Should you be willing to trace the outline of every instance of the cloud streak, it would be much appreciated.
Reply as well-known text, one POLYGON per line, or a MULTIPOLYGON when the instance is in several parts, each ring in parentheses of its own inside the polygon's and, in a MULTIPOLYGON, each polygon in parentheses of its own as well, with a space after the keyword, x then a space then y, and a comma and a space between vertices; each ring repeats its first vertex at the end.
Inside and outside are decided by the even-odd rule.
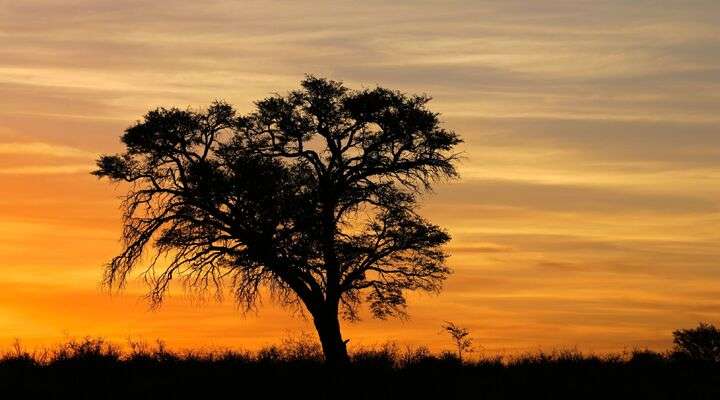
POLYGON ((0 155, 15 155, 38 156, 45 156, 65 158, 95 159, 99 154, 64 145, 57 145, 40 142, 16 143, 0 143, 0 155))

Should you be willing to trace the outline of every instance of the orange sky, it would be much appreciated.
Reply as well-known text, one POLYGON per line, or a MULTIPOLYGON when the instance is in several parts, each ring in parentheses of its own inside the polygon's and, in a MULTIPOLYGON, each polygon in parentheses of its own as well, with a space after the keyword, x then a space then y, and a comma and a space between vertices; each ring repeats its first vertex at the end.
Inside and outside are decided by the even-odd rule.
POLYGON ((426 202, 422 212, 452 233, 450 265, 456 270, 440 296, 412 296, 409 322, 365 320, 343 327, 354 345, 396 341, 441 349, 449 346, 439 327, 445 319, 470 327, 478 343, 490 351, 566 347, 597 351, 638 347, 666 348, 673 328, 689 327, 702 320, 720 324, 720 56, 720 4, 716 1, 476 1, 366 2, 220 1, 179 5, 174 1, 0 1, 0 346, 7 346, 16 336, 33 345, 49 345, 69 336, 100 335, 121 342, 127 338, 164 339, 174 347, 218 346, 253 347, 278 341, 283 335, 312 327, 308 322, 267 305, 256 315, 241 317, 231 304, 198 304, 178 291, 163 308, 152 313, 142 301, 140 284, 120 295, 110 296, 99 289, 102 265, 119 250, 119 190, 88 175, 98 153, 120 151, 119 134, 148 109, 162 105, 201 107, 220 97, 247 111, 255 99, 294 88, 305 72, 342 80, 352 87, 377 85, 434 95, 433 108, 466 140, 460 181, 440 187, 426 202))

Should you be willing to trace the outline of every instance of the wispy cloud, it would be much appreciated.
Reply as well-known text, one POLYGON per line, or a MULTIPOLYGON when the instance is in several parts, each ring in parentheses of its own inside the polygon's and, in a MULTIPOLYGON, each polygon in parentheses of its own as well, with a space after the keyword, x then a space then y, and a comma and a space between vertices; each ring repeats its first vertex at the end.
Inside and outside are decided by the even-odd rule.
POLYGON ((39 142, 29 142, 25 143, 19 142, 11 143, 0 143, 0 155, 32 155, 56 157, 67 158, 78 158, 93 159, 97 157, 98 153, 83 150, 73 147, 62 145, 39 142))
POLYGON ((47 175, 70 174, 89 173, 92 169, 92 164, 57 165, 35 165, 11 167, 0 167, 0 175, 47 175))

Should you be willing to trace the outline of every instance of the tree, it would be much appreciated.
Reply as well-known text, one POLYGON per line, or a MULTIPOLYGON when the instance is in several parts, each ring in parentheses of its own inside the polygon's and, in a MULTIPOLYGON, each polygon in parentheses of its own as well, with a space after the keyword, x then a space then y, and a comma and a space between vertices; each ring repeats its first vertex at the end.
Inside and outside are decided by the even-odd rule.
POLYGON ((711 362, 720 362, 720 330, 711 324, 701 322, 696 328, 690 329, 681 329, 673 332, 673 341, 675 345, 675 353, 683 356, 691 360, 711 362))
POLYGON ((463 359, 463 353, 472 351, 472 340, 469 336, 471 332, 466 328, 461 327, 451 322, 446 321, 444 325, 442 325, 443 329, 448 333, 456 346, 458 355, 458 358, 462 363, 463 359))
POLYGON ((130 185, 123 203, 123 249, 105 268, 104 285, 122 288, 130 272, 140 264, 146 267, 144 275, 151 288, 148 297, 154 306, 160 303, 172 280, 179 277, 191 291, 214 290, 219 297, 227 286, 245 311, 255 308, 263 288, 280 304, 306 310, 312 316, 327 362, 340 364, 348 360, 346 344, 341 335, 339 315, 351 320, 358 318, 358 308, 364 299, 374 317, 404 316, 407 290, 437 291, 450 272, 442 246, 450 240, 448 233, 416 214, 417 199, 438 180, 456 177, 454 146, 462 141, 454 132, 442 128, 437 115, 426 108, 430 98, 379 88, 352 91, 339 82, 306 75, 300 89, 258 101, 253 112, 240 116, 231 105, 216 101, 205 112, 158 107, 123 133, 124 153, 99 157, 94 175, 130 185), (143 255, 150 246, 157 250, 146 262, 143 255))

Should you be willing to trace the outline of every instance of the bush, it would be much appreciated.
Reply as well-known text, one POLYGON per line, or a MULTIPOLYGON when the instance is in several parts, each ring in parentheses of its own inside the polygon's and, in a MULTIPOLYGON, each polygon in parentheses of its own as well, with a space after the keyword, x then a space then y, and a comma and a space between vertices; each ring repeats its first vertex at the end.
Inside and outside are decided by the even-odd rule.
POLYGON ((399 350, 397 344, 393 343, 387 343, 378 348, 361 348, 351 353, 351 360, 353 364, 364 367, 386 369, 391 369, 397 366, 396 364, 399 358, 399 350))
POLYGON ((4 354, 0 358, 0 366, 18 369, 29 368, 35 367, 41 363, 46 358, 46 354, 39 355, 35 353, 32 354, 23 349, 19 340, 15 340, 12 351, 4 354))
POLYGON ((700 322, 697 328, 687 329, 681 329, 673 332, 675 348, 675 357, 681 359, 706 362, 720 362, 720 330, 711 324, 700 322))
POLYGON ((645 366, 661 364, 666 361, 666 357, 662 354, 652 350, 645 349, 643 350, 634 350, 631 354, 629 362, 632 364, 645 366))
POLYGON ((120 359, 121 353, 118 347, 100 338, 93 338, 87 337, 81 340, 77 340, 73 339, 59 347, 52 356, 49 364, 70 364, 85 367, 94 367, 100 365, 105 365, 116 364, 120 359))

